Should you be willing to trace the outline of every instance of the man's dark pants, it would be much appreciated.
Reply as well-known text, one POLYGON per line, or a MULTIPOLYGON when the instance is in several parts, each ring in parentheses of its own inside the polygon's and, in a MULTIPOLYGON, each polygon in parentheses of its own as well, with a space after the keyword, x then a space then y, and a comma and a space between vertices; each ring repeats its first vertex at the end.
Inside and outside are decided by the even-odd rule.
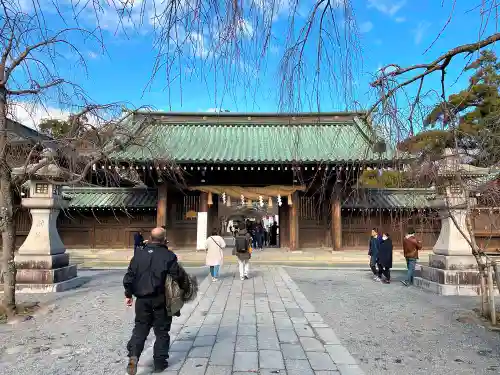
POLYGON ((152 297, 145 297, 137 298, 135 304, 135 324, 130 341, 127 346, 129 357, 134 356, 139 358, 143 351, 145 342, 149 334, 152 327, 156 338, 154 346, 154 354, 153 352, 154 363, 160 365, 168 359, 168 353, 170 341, 169 331, 171 327, 172 317, 167 315, 164 295, 152 297))

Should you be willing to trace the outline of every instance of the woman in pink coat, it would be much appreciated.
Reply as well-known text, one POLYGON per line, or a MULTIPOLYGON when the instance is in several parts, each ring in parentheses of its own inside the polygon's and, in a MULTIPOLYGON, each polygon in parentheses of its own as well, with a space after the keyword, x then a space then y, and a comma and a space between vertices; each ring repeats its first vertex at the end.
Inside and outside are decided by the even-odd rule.
POLYGON ((224 239, 220 236, 218 234, 217 230, 213 230, 212 235, 207 238, 205 242, 206 256, 206 265, 210 267, 210 273, 212 277, 212 281, 217 281, 219 275, 220 267, 223 263, 223 256, 224 258, 223 250, 226 246, 224 239))

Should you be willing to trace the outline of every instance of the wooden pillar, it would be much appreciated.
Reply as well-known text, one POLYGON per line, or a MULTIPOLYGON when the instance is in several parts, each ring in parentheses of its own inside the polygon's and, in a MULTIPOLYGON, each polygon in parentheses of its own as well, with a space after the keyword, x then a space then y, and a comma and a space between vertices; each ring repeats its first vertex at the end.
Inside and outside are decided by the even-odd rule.
POLYGON ((158 189, 157 204, 157 215, 156 226, 159 227, 163 226, 167 227, 167 184, 163 183, 164 184, 159 185, 158 189))
POLYGON ((208 212, 208 193, 204 192, 201 192, 200 195, 200 203, 199 212, 208 212))
POLYGON ((289 222, 290 226, 289 235, 290 236, 289 247, 291 251, 297 250, 299 247, 299 226, 298 207, 299 201, 297 191, 292 196, 292 205, 288 204, 289 210, 289 222))
POLYGON ((341 205, 340 192, 338 188, 336 188, 332 201, 331 206, 332 219, 331 221, 332 229, 331 227, 332 232, 333 250, 337 251, 341 250, 342 244, 342 230, 341 209, 341 205))

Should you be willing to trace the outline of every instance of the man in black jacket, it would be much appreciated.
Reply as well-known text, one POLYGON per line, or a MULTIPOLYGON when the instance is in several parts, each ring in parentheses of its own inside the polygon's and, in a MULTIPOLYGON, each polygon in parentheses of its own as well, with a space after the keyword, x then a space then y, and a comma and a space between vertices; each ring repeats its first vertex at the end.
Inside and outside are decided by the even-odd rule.
POLYGON ((161 372, 168 367, 168 352, 170 341, 169 332, 173 318, 167 315, 165 300, 165 283, 167 274, 171 275, 174 280, 182 287, 185 282, 185 272, 179 266, 176 255, 166 247, 166 231, 162 228, 154 228, 151 233, 151 241, 131 259, 130 264, 123 280, 125 291, 125 301, 127 306, 131 307, 133 302, 132 296, 136 296, 135 307, 135 324, 131 338, 127 345, 129 360, 126 373, 133 375, 137 374, 137 363, 144 348, 144 345, 151 328, 153 328, 156 338, 154 346, 154 372, 161 372))

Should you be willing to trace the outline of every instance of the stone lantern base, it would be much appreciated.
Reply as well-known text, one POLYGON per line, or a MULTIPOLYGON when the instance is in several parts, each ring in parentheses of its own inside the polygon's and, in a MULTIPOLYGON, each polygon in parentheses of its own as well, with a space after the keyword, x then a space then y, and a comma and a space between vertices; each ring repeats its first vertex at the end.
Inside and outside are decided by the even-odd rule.
POLYGON ((60 292, 79 287, 88 280, 82 277, 77 277, 77 265, 69 265, 69 254, 63 252, 62 254, 46 255, 29 255, 25 254, 16 256, 15 260, 17 272, 16 277, 16 291, 23 293, 37 293, 60 292))
MULTIPOLYGON (((429 264, 421 267, 420 271, 416 272, 417 276, 414 281, 416 286, 440 295, 447 296, 451 295, 468 296, 477 296, 481 294, 480 285, 480 276, 474 256, 470 255, 445 255, 431 254, 429 257, 429 264)), ((497 287, 494 291, 498 294, 497 287)))

